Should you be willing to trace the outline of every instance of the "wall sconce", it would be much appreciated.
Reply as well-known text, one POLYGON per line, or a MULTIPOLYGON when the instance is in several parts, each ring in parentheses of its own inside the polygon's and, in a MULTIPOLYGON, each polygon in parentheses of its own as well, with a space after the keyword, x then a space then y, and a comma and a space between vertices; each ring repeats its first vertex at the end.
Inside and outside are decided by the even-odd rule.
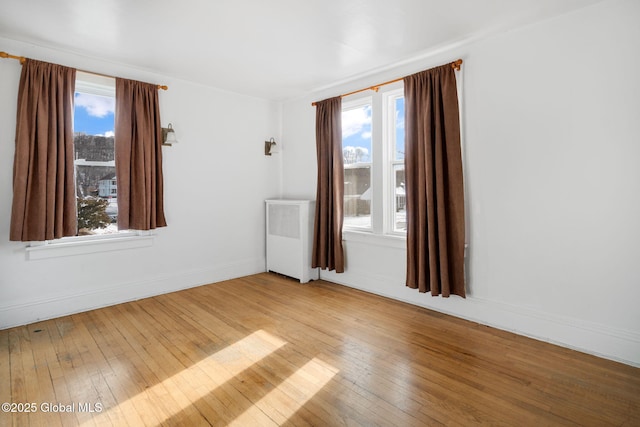
POLYGON ((277 152, 276 145, 276 143, 273 137, 269 139, 271 140, 265 141, 264 151, 266 156, 271 156, 273 152, 274 153, 277 152))
POLYGON ((173 144, 178 143, 176 136, 171 123, 169 123, 167 128, 162 128, 163 138, 163 144, 161 145, 170 146, 173 144))

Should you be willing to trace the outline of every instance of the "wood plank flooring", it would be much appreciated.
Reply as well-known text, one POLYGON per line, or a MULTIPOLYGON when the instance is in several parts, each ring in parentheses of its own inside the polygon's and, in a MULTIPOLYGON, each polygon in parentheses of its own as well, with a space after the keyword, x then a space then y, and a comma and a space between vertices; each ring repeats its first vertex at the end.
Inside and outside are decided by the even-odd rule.
POLYGON ((0 403, 9 401, 12 412, 0 412, 0 426, 275 426, 412 426, 435 425, 458 426, 480 425, 531 426, 640 426, 640 369, 598 358, 323 281, 303 285, 278 275, 265 273, 15 328, 0 331, 0 403))

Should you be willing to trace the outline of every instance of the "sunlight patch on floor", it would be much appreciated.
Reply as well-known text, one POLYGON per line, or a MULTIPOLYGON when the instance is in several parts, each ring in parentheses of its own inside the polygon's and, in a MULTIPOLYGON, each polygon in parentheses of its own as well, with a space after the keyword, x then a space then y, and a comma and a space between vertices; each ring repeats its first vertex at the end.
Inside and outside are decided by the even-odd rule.
POLYGON ((141 392, 113 408, 105 408, 105 411, 82 425, 94 425, 109 422, 111 410, 118 413, 111 413, 114 419, 124 417, 131 424, 159 424, 171 418, 200 399, 208 395, 214 390, 257 362, 263 359, 285 345, 286 342, 263 330, 258 330, 239 341, 184 369, 141 392))
POLYGON ((259 413, 265 413, 278 425, 282 425, 301 408, 340 371, 317 358, 313 358, 287 378, 275 389, 271 391, 234 420, 229 426, 239 426, 254 425, 252 422, 259 413))

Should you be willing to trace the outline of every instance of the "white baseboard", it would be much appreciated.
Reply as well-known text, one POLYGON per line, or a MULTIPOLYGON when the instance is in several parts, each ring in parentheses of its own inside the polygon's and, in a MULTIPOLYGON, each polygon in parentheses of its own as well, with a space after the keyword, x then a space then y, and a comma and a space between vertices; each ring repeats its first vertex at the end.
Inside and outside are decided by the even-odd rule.
POLYGON ((265 258, 243 260, 236 263, 215 266, 211 268, 175 272, 169 275, 153 277, 145 280, 122 283, 81 293, 63 295, 52 298, 36 300, 8 306, 0 306, 0 330, 95 309, 163 294, 258 273, 265 271, 265 258))
POLYGON ((352 270, 347 273, 338 274, 321 271, 322 279, 364 291, 422 307, 478 323, 593 355, 640 368, 640 334, 632 331, 614 328, 605 325, 590 323, 514 305, 469 296, 465 299, 455 297, 447 298, 434 298, 405 287, 394 278, 376 276, 363 272, 356 272, 352 270), (389 285, 397 282, 397 291, 389 292, 389 285))
MULTIPOLYGON (((633 366, 640 367, 640 334, 599 324, 588 323, 526 308, 470 296, 463 300, 453 297, 448 299, 428 297, 397 283, 397 292, 388 292, 389 284, 397 282, 397 278, 387 278, 360 272, 350 272, 340 275, 322 272, 320 278, 346 286, 408 303, 493 327, 633 366)), ((265 271, 265 259, 260 258, 203 269, 182 271, 141 281, 124 283, 79 294, 63 295, 58 297, 31 301, 21 304, 0 307, 0 329, 5 329, 121 303, 258 273, 265 271)))

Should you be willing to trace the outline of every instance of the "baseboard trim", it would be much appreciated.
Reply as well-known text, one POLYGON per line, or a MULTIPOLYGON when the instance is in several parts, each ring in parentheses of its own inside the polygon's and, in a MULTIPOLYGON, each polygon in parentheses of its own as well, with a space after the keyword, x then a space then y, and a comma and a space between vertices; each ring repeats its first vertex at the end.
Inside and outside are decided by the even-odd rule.
POLYGON ((405 287, 398 283, 398 293, 383 291, 391 283, 398 282, 397 278, 382 277, 360 272, 349 271, 348 275, 321 272, 321 278, 338 284, 418 306, 531 338, 640 368, 640 334, 632 331, 614 328, 599 324, 584 322, 572 318, 564 317, 523 307, 470 296, 465 299, 457 298, 432 298, 405 287))
MULTIPOLYGON (((633 366, 640 367, 640 334, 630 331, 593 323, 588 323, 527 308, 470 296, 464 300, 455 298, 429 298, 399 284, 397 293, 383 291, 390 283, 397 282, 397 278, 382 277, 360 272, 349 271, 348 275, 341 275, 321 273, 321 278, 338 284, 429 309, 485 325, 633 366)), ((90 291, 7 306, 0 306, 0 330, 104 307, 263 272, 265 268, 264 257, 202 269, 183 271, 139 281, 129 282, 90 291)))
POLYGON ((0 330, 91 310, 195 287, 258 273, 265 271, 265 258, 256 258, 215 266, 211 268, 202 269, 184 270, 167 275, 154 277, 144 280, 122 283, 81 293, 70 294, 52 298, 41 299, 8 306, 0 306, 0 330))

